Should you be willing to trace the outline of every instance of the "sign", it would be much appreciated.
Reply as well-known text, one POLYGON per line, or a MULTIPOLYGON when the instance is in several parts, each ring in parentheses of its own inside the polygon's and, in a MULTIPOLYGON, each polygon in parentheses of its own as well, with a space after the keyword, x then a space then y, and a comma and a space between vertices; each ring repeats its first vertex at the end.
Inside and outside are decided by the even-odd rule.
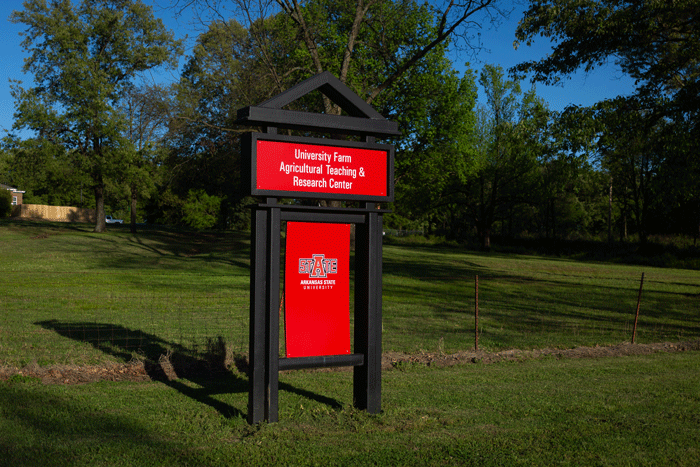
POLYGON ((251 174, 251 194, 257 196, 291 197, 296 198, 359 199, 367 201, 393 201, 393 146, 370 143, 290 137, 281 135, 258 134, 254 133, 250 137, 252 169, 251 174))
POLYGON ((350 354, 349 291, 349 278, 350 224, 339 224, 287 222, 285 276, 285 320, 286 354, 287 358, 350 354))
POLYGON ((264 420, 275 422, 278 418, 279 371, 315 367, 353 366, 353 405, 374 414, 381 412, 382 307, 382 218, 384 211, 376 205, 394 201, 394 147, 375 143, 375 138, 399 136, 398 124, 387 120, 331 73, 324 71, 257 105, 239 109, 237 123, 264 129, 264 133, 247 133, 241 138, 242 180, 250 195, 264 199, 252 207, 249 382, 248 421, 253 424, 264 420), (288 110, 290 104, 317 90, 342 109, 343 115, 334 115, 288 110), (282 226, 287 222, 285 270, 285 302, 286 358, 279 358, 279 308, 282 226), (350 349, 349 240, 351 223, 356 225, 353 354, 350 349), (340 202, 317 207, 309 203, 280 203, 279 198, 357 201, 359 205, 342 207, 340 202), (318 133, 338 139, 302 137, 278 134, 278 130, 295 130, 307 135, 318 133), (351 135, 362 140, 347 141, 340 135, 351 135))

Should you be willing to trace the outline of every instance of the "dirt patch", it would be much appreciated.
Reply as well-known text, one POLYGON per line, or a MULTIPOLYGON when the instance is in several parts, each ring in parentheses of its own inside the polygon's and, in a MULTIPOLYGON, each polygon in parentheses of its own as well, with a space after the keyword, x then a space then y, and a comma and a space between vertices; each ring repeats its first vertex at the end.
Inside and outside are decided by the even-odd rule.
POLYGON ((545 357, 564 358, 596 358, 644 355, 660 352, 678 352, 700 350, 700 339, 692 341, 643 344, 636 344, 626 343, 609 346, 581 347, 569 349, 543 349, 523 350, 515 349, 498 352, 466 351, 450 354, 423 353, 419 354, 387 353, 383 355, 382 363, 383 369, 396 368, 405 363, 411 363, 424 364, 430 366, 448 366, 465 363, 479 363, 488 364, 506 361, 520 361, 536 359, 545 357))
MULTIPOLYGON (((416 364, 439 367, 473 363, 490 364, 508 361, 523 361, 546 357, 563 358, 599 358, 644 355, 661 352, 700 351, 700 339, 692 341, 643 344, 634 344, 626 343, 610 346, 580 347, 569 349, 543 349, 523 350, 515 349, 498 352, 466 351, 450 354, 428 353, 412 354, 389 352, 382 355, 382 370, 400 369, 404 364, 416 364)), ((177 365, 173 366, 169 358, 164 357, 156 364, 140 361, 123 364, 116 363, 97 366, 81 366, 59 365, 42 367, 34 363, 22 368, 0 367, 0 382, 15 378, 40 380, 43 384, 80 384, 101 381, 127 381, 138 382, 158 380, 170 380, 188 376, 177 365)), ((247 365, 246 361, 239 359, 232 364, 233 371, 245 372, 247 365)), ((319 371, 348 371, 349 367, 337 369, 323 369, 319 371)), ((220 376, 221 372, 217 371, 208 376, 213 377, 220 376)), ((200 367, 197 372, 198 376, 204 376, 200 367)))
POLYGON ((127 364, 120 364, 116 363, 98 366, 85 366, 57 365, 42 367, 36 364, 31 364, 22 368, 0 367, 0 380, 7 380, 13 378, 39 379, 45 384, 77 384, 101 381, 150 381, 151 378, 146 370, 146 367, 141 361, 127 364))

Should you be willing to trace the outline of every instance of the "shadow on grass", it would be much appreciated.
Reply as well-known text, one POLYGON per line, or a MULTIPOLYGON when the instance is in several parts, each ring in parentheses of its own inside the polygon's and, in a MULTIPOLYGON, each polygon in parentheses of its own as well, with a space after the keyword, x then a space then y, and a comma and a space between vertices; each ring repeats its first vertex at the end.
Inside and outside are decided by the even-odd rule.
POLYGON ((164 465, 180 465, 184 463, 195 465, 206 465, 199 452, 179 450, 175 443, 165 440, 157 433, 137 419, 131 419, 95 407, 85 400, 77 400, 69 395, 48 390, 42 385, 29 383, 17 384, 0 382, 0 407, 5 423, 0 424, 0 465, 19 467, 43 465, 70 465, 75 460, 92 459, 104 462, 111 457, 113 461, 127 465, 138 465, 156 459, 164 465), (181 458, 186 455, 186 462, 181 458))
MULTIPOLYGON (((248 378, 232 372, 228 367, 231 363, 243 374, 247 375, 248 367, 247 358, 240 356, 229 360, 224 339, 220 337, 214 339, 208 338, 201 348, 189 348, 177 343, 169 342, 153 334, 131 329, 118 325, 106 323, 48 320, 33 323, 53 331, 64 337, 91 345, 95 348, 126 363, 133 360, 135 356, 144 362, 145 370, 151 379, 160 381, 184 395, 213 408, 226 418, 245 418, 246 414, 237 408, 213 398, 216 394, 247 393, 249 388, 248 378), (183 380, 187 380, 200 387, 191 387, 183 380)), ((279 389, 325 404, 336 410, 342 409, 342 404, 334 399, 292 386, 286 383, 279 383, 279 389)))

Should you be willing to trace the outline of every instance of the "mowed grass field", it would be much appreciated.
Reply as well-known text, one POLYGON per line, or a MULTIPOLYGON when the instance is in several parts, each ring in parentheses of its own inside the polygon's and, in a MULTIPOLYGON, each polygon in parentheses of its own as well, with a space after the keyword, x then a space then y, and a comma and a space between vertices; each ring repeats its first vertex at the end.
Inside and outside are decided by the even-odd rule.
POLYGON ((688 352, 599 359, 549 359, 485 365, 475 364, 436 368, 419 365, 383 373, 383 412, 378 415, 369 415, 351 408, 352 380, 351 372, 296 372, 280 375, 280 422, 249 426, 245 420, 247 399, 245 375, 233 372, 226 378, 204 381, 181 380, 145 383, 107 382, 68 386, 47 385, 19 376, 0 384, 0 466, 238 466, 242 465, 359 466, 511 466, 515 465, 560 466, 700 466, 700 352, 688 352))
MULTIPOLYGON (((105 234, 93 234, 90 226, 4 221, 0 226, 0 295, 4 312, 0 324, 0 364, 21 367, 28 364, 88 364, 146 358, 157 359, 162 352, 202 353, 210 341, 224 341, 230 354, 246 354, 248 347, 249 283, 249 238, 247 233, 195 233, 151 228, 132 236, 126 228, 113 227, 105 234)), ((638 343, 686 340, 700 338, 700 271, 575 261, 559 258, 472 252, 457 248, 423 245, 385 245, 383 284, 383 349, 389 352, 422 353, 452 353, 474 348, 475 277, 479 275, 479 347, 483 350, 558 348, 617 344, 631 339, 642 271, 645 273, 637 335, 638 343)))
MULTIPOLYGON (((545 359, 491 364, 465 364, 442 368, 405 364, 383 373, 383 413, 372 416, 352 409, 352 372, 290 372, 280 376, 280 423, 247 426, 247 378, 234 367, 217 377, 139 383, 103 382, 75 385, 45 385, 20 373, 0 384, 0 465, 613 465, 700 465, 700 352, 692 352, 595 359, 545 359)), ((98 365, 156 358, 166 352, 200 355, 212 340, 221 338, 231 353, 247 352, 249 246, 246 233, 200 234, 150 228, 134 236, 122 227, 94 235, 89 226, 1 221, 0 230, 0 366, 98 365)), ((384 252, 384 351, 414 353, 448 353, 474 348, 474 275, 479 275, 480 348, 490 350, 618 344, 630 340, 641 274, 645 273, 637 342, 693 340, 700 338, 700 272, 492 253, 477 253, 449 247, 385 245, 384 252)))

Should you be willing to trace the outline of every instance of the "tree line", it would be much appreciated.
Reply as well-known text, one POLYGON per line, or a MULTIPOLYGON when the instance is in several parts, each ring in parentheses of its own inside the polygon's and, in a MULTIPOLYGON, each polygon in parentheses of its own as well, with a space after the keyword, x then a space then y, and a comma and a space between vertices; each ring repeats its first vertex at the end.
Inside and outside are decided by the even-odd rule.
MULTIPOLYGON (((282 0, 176 1, 173 12, 188 11, 203 26, 175 84, 143 84, 146 70, 177 64, 184 47, 143 2, 136 0, 29 0, 10 19, 26 26, 23 46, 29 57, 23 69, 33 76, 33 85, 12 84, 17 109, 14 130, 31 130, 32 137, 6 136, 0 154, 0 182, 24 189, 26 202, 97 207, 96 231, 103 231, 105 212, 129 214, 133 230, 141 220, 197 228, 246 228, 250 217, 246 206, 253 201, 243 189, 240 137, 247 129, 235 125, 237 109, 262 102, 317 73, 329 70, 384 116, 399 123, 402 136, 386 141, 396 145, 396 199, 385 219, 386 227, 422 231, 460 240, 476 237, 487 248, 494 236, 552 238, 638 239, 643 243, 654 233, 700 235, 700 159, 698 155, 698 20, 700 1, 532 0, 517 28, 515 45, 550 38, 555 45, 548 57, 506 70, 494 63, 458 74, 448 57, 449 46, 470 54, 479 51, 477 29, 509 14, 503 1, 474 0, 421 3, 410 0, 282 0), (638 83, 628 94, 587 107, 552 111, 525 80, 554 84, 580 69, 590 70, 612 59, 638 83)), ((311 94, 292 104, 294 110, 339 114, 342 110, 323 94, 311 94)))

